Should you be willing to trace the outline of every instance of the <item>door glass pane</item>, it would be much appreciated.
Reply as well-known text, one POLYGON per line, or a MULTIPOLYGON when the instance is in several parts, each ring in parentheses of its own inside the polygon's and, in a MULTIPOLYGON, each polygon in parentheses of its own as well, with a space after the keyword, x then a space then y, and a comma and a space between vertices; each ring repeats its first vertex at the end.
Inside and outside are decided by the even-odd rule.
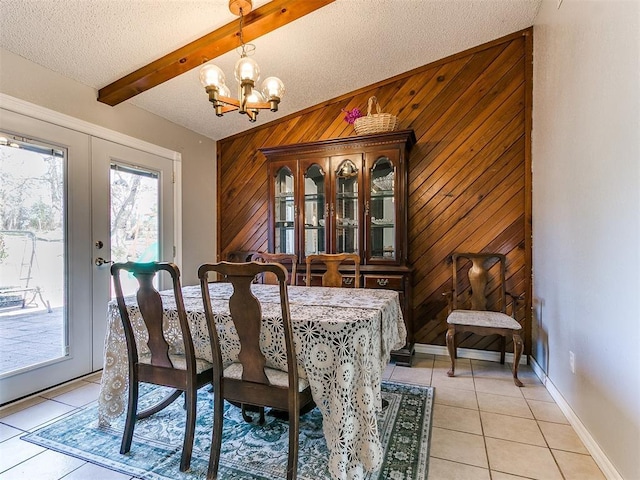
POLYGON ((395 183, 395 173, 392 162, 386 157, 380 157, 375 163, 370 175, 371 182, 370 189, 371 204, 370 209, 370 258, 381 258, 395 260, 396 254, 396 213, 394 201, 395 183))
POLYGON ((278 172, 275 179, 275 185, 274 212, 275 232, 274 243, 275 253, 280 253, 295 254, 294 228, 295 216, 294 178, 290 169, 286 167, 282 167, 278 172))
POLYGON ((358 171, 355 164, 349 160, 345 160, 338 167, 336 173, 336 253, 358 253, 358 171))
POLYGON ((304 235, 305 255, 322 253, 326 253, 325 238, 325 208, 326 204, 325 189, 325 175, 320 166, 316 165, 312 165, 305 173, 304 192, 305 205, 304 206, 304 235))
MULTIPOLYGON (((111 221, 111 260, 115 262, 150 262, 159 260, 159 247, 160 231, 159 208, 160 195, 159 176, 158 172, 149 171, 117 164, 111 164, 110 177, 111 221)), ((122 275, 122 288, 125 295, 135 294, 138 283, 132 275, 122 275)), ((112 299, 115 294, 112 287, 112 299)))
POLYGON ((66 150, 28 141, 15 140, 0 133, 0 242, 0 376, 60 358, 68 355, 68 328, 66 304, 67 300, 65 276, 66 264, 65 192, 66 188, 66 150))

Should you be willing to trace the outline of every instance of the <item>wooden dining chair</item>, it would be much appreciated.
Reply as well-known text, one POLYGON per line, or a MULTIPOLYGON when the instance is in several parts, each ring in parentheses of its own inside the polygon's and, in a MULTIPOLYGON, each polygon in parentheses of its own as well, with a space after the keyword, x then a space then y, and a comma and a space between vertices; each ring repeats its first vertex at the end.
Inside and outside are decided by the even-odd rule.
POLYGON ((514 355, 512 372, 515 385, 522 387, 522 383, 518 378, 518 367, 523 348, 521 336, 522 328, 519 322, 515 319, 516 302, 522 298, 506 291, 505 281, 506 261, 505 255, 496 253, 455 253, 451 256, 453 269, 453 291, 444 293, 448 299, 448 309, 446 341, 452 367, 448 372, 448 376, 454 376, 457 353, 456 334, 464 332, 468 332, 480 335, 501 335, 501 352, 500 363, 505 364, 506 337, 513 337, 514 355), (507 315, 507 295, 511 300, 511 316, 507 315), (467 270, 466 276, 460 276, 459 272, 467 270))
POLYGON ((243 263, 251 261, 251 258, 254 254, 261 253, 257 251, 249 251, 237 250, 235 251, 230 251, 226 253, 225 257, 226 261, 236 263, 243 263))
MULTIPOLYGON (((251 260, 264 263, 279 263, 286 267, 289 264, 288 273, 288 285, 296 285, 297 265, 297 255, 293 254, 259 252, 252 255, 251 260)), ((272 272, 263 272, 260 278, 261 283, 270 284, 278 284, 278 279, 272 272)))
POLYGON ((209 328, 214 364, 214 424, 207 480, 217 479, 222 437, 223 399, 235 404, 257 406, 260 412, 260 423, 264 423, 264 406, 288 412, 289 424, 289 442, 287 472, 287 480, 295 479, 297 472, 300 409, 313 402, 310 386, 307 380, 299 377, 292 330, 286 281, 286 270, 280 264, 255 262, 240 264, 221 262, 214 264, 202 264, 198 270, 206 318, 209 328), (260 301, 251 293, 253 278, 265 272, 272 273, 278 280, 284 340, 286 352, 287 372, 266 367, 267 360, 260 347, 260 333, 263 320, 260 301), (225 368, 222 362, 222 352, 211 304, 207 280, 210 272, 216 272, 233 285, 233 293, 229 300, 229 311, 240 340, 240 354, 237 360, 225 368))
POLYGON ((306 286, 311 286, 311 270, 313 262, 322 262, 326 267, 326 271, 322 277, 322 286, 329 287, 343 287, 343 276, 338 269, 344 262, 352 262, 355 266, 355 274, 354 287, 358 288, 360 285, 360 259, 359 255, 350 253, 341 253, 339 254, 315 254, 307 255, 306 260, 306 286))
POLYGON ((118 306, 123 325, 126 342, 129 368, 128 403, 125 424, 120 453, 124 454, 130 451, 136 420, 148 417, 164 409, 184 393, 185 397, 186 419, 185 431, 180 464, 180 471, 186 471, 190 468, 195 429, 197 390, 202 386, 211 384, 213 377, 213 365, 204 359, 196 357, 186 314, 182 295, 179 269, 175 264, 158 262, 146 263, 114 263, 111 268, 118 306), (172 280, 173 291, 183 343, 182 354, 170 353, 169 345, 163 329, 163 300, 153 284, 154 277, 161 271, 168 272, 172 280), (133 297, 124 297, 121 284, 121 272, 130 272, 138 280, 137 301, 138 308, 148 335, 147 342, 149 353, 140 353, 136 345, 134 330, 127 302, 133 297), (158 403, 141 412, 137 412, 140 381, 169 387, 176 389, 158 403))

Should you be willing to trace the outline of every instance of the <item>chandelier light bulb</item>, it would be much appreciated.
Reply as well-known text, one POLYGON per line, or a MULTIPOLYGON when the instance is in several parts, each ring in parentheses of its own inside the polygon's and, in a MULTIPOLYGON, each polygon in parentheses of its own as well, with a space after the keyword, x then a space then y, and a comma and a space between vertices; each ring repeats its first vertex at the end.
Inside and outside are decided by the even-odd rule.
POLYGON ((260 76, 260 70, 258 64, 252 59, 243 55, 237 62, 235 66, 235 77, 238 82, 242 84, 247 81, 250 81, 254 83, 257 82, 260 76))
POLYGON ((202 84, 205 88, 210 87, 214 87, 219 89, 225 85, 225 75, 223 71, 215 65, 208 64, 201 68, 200 75, 200 80, 202 84))
POLYGON ((257 103, 264 102, 264 98, 260 91, 256 89, 252 89, 250 94, 247 97, 247 102, 252 103, 257 103))
POLYGON ((228 86, 225 84, 224 84, 218 88, 218 92, 220 96, 229 97, 231 96, 230 90, 228 86))
POLYGON ((267 101, 270 101, 276 99, 280 100, 283 96, 285 92, 285 88, 283 82, 279 78, 275 77, 268 77, 263 81, 262 86, 262 92, 267 101))

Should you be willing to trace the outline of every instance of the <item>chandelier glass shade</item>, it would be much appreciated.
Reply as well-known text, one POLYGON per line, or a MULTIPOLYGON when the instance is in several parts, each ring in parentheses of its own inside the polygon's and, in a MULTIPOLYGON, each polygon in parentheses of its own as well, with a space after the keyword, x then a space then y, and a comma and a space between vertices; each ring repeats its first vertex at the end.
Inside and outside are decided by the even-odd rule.
POLYGON ((211 64, 204 65, 200 72, 200 80, 205 89, 214 108, 217 116, 222 116, 228 112, 237 110, 239 113, 246 114, 251 122, 255 122, 260 109, 268 109, 274 112, 278 110, 278 105, 285 91, 283 82, 276 77, 268 77, 262 83, 260 90, 256 89, 256 85, 260 77, 260 69, 256 61, 249 57, 247 52, 256 49, 253 45, 244 43, 242 35, 243 17, 251 8, 251 2, 247 0, 230 0, 229 9, 240 16, 240 29, 239 33, 241 56, 235 65, 234 72, 238 87, 238 99, 232 97, 223 71, 215 65, 211 64))

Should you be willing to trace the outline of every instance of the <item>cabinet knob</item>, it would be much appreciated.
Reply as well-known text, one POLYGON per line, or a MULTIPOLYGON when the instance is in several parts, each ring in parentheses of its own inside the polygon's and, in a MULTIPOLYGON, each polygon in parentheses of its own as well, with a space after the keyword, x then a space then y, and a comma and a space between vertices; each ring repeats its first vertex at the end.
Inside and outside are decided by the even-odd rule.
POLYGON ((378 278, 377 280, 377 284, 380 286, 387 286, 389 282, 389 279, 387 278, 378 278))
POLYGON ((355 280, 351 277, 345 277, 347 278, 343 278, 343 282, 345 285, 349 285, 353 284, 353 280, 355 280))

